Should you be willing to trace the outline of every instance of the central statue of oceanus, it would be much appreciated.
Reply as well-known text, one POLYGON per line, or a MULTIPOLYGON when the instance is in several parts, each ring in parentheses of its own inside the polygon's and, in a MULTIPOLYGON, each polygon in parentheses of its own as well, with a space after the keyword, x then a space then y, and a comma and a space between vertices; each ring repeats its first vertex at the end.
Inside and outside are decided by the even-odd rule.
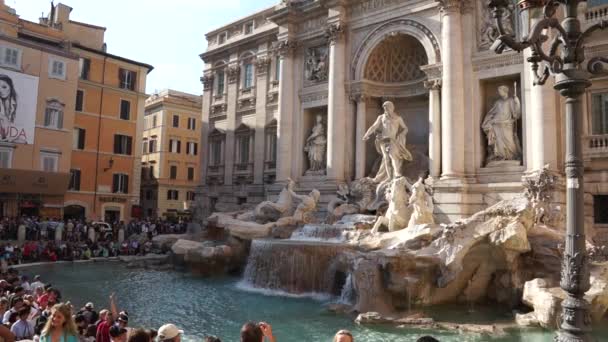
POLYGON ((368 140, 373 134, 376 137, 375 144, 377 150, 382 156, 382 163, 373 181, 380 183, 388 181, 402 176, 402 167, 404 161, 412 161, 412 155, 406 147, 406 136, 408 132, 408 128, 401 117, 395 111, 394 104, 388 101, 383 104, 384 113, 380 115, 374 123, 363 136, 363 140, 368 140))

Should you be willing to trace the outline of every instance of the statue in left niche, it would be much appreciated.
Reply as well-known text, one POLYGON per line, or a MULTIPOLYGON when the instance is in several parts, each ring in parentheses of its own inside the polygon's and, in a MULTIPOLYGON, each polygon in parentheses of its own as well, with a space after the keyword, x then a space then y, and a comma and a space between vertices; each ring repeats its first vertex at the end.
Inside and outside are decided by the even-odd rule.
POLYGON ((316 115, 316 123, 307 139, 305 143, 304 150, 307 154, 309 162, 309 167, 306 174, 313 174, 320 175, 324 174, 326 166, 326 153, 327 139, 325 133, 325 129, 323 125, 323 115, 316 115))

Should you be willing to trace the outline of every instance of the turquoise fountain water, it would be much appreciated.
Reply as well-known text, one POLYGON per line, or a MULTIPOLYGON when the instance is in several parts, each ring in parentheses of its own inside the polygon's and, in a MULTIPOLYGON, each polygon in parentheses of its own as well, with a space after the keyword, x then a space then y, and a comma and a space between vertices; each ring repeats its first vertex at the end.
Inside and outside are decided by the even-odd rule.
MULTIPOLYGON (((480 341, 503 342, 552 342, 552 333, 536 330, 512 333, 506 337, 498 338, 476 335, 467 335, 381 327, 370 328, 357 326, 352 322, 353 317, 326 313, 322 307, 323 302, 309 298, 271 296, 242 290, 238 285, 239 279, 232 278, 210 279, 198 278, 187 273, 154 271, 139 269, 128 269, 121 263, 110 262, 89 264, 60 264, 30 267, 21 270, 27 275, 40 274, 45 282, 49 282, 61 290, 64 298, 79 307, 92 300, 98 310, 108 306, 108 296, 114 291, 117 296, 119 308, 128 311, 130 315, 130 326, 156 328, 167 322, 173 322, 185 331, 186 341, 200 341, 206 335, 217 335, 224 341, 239 341, 238 332, 243 323, 250 320, 271 322, 279 342, 330 341, 337 330, 345 328, 353 331, 357 341, 372 341, 382 342, 395 341, 412 342, 424 334, 431 334, 443 342, 475 342, 480 341)), ((512 316, 495 308, 491 309, 476 307, 475 313, 467 313, 466 307, 443 307, 432 312, 437 318, 462 322, 506 322, 512 320, 512 316)), ((608 341, 608 332, 596 333, 598 341, 608 341)))

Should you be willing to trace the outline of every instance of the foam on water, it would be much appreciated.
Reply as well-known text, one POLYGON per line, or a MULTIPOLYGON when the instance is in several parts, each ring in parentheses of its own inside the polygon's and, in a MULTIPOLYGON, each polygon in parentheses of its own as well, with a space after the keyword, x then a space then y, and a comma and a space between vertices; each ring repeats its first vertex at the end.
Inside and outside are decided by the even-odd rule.
POLYGON ((273 296, 293 298, 306 298, 321 302, 326 302, 335 298, 329 294, 325 293, 310 292, 300 293, 290 293, 286 291, 273 289, 263 288, 256 287, 249 283, 243 280, 241 280, 234 286, 239 290, 247 292, 261 294, 265 296, 273 296))

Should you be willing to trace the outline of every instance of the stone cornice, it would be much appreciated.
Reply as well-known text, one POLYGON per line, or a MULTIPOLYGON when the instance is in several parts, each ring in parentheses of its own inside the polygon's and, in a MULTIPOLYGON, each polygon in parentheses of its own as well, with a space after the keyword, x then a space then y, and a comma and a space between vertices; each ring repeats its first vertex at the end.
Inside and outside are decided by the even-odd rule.
POLYGON ((492 54, 488 56, 473 58, 473 68, 475 72, 492 69, 515 65, 519 65, 524 63, 524 58, 521 54, 514 52, 498 55, 492 54))

